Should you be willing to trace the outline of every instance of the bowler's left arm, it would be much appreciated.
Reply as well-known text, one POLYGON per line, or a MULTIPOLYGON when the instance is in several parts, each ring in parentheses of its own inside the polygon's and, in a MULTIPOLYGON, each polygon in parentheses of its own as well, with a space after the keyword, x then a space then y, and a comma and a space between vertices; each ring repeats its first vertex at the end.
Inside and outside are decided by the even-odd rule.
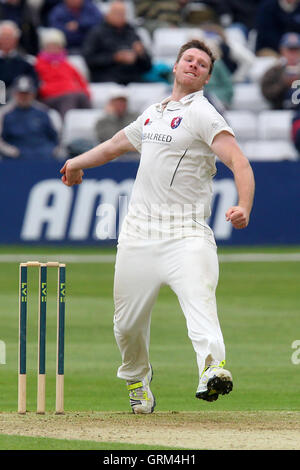
POLYGON ((216 135, 211 145, 211 149, 219 158, 233 173, 238 193, 238 205, 230 207, 226 213, 226 219, 231 222, 236 229, 241 229, 247 227, 248 224, 253 203, 255 187, 255 182, 253 172, 250 164, 238 145, 235 137, 228 132, 223 131, 216 135))

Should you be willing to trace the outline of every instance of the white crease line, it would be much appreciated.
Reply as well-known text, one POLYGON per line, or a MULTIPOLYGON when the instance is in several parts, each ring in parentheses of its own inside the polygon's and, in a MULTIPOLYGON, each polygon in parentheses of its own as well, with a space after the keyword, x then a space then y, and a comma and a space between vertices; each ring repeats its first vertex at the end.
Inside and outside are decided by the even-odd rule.
POLYGON ((42 262, 51 261, 55 261, 73 263, 113 263, 115 260, 115 255, 74 255, 68 254, 64 255, 59 253, 52 255, 45 255, 33 254, 27 253, 29 254, 12 254, 0 255, 0 263, 26 262, 29 261, 38 261, 42 262))
MULTIPOLYGON (((88 255, 80 254, 81 255, 65 254, 66 255, 60 253, 51 255, 45 255, 33 254, 27 253, 29 254, 0 254, 0 263, 14 263, 32 261, 39 261, 43 262, 50 261, 56 261, 68 263, 115 263, 115 255, 113 254, 88 255)), ((247 253, 225 254, 218 254, 219 262, 224 263, 228 262, 232 263, 237 262, 300 262, 300 252, 295 253, 287 253, 283 254, 269 253, 247 253)))
POLYGON ((300 252, 296 253, 287 253, 283 254, 267 253, 253 253, 227 254, 219 255, 219 261, 222 262, 300 262, 300 252))

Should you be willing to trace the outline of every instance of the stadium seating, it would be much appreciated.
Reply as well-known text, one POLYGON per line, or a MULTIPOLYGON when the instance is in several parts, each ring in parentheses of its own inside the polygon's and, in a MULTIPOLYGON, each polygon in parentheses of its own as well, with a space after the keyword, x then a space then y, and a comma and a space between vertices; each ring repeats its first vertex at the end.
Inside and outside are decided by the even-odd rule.
POLYGON ((82 74, 84 78, 88 81, 90 80, 90 74, 89 69, 83 56, 75 54, 70 54, 72 55, 68 55, 68 61, 82 74))
POLYGON ((298 155, 296 150, 291 142, 287 140, 259 140, 257 141, 252 141, 240 143, 241 148, 248 159, 252 161, 270 161, 293 160, 298 160, 298 155))
MULTIPOLYGON (((129 98, 129 111, 141 113, 150 105, 163 99, 170 93, 168 84, 163 83, 130 83, 127 87, 129 98)), ((106 104, 110 94, 113 90, 117 88, 116 84, 112 82, 107 82, 105 83, 91 83, 90 87, 92 98, 92 102, 93 108, 102 109, 106 104)))
POLYGON ((109 96, 112 91, 117 88, 117 84, 113 82, 107 82, 103 83, 90 83, 91 99, 93 108, 102 109, 106 104, 109 96))
POLYGON ((243 111, 233 110, 226 112, 225 117, 227 121, 234 131, 236 137, 238 141, 242 141, 254 139, 257 139, 258 135, 257 124, 257 117, 253 112, 249 111, 243 111))
MULTIPOLYGON (((224 34, 231 49, 231 57, 240 65, 232 75, 234 90, 233 100, 231 106, 223 115, 234 131, 239 144, 250 160, 263 160, 298 159, 298 154, 291 139, 291 128, 293 111, 287 110, 272 110, 270 105, 261 92, 260 81, 265 71, 279 60, 273 56, 255 56, 254 51, 256 35, 255 30, 250 31, 248 40, 239 25, 232 24, 223 28, 224 34)), ((91 83, 89 69, 83 56, 70 54, 68 59, 81 73, 89 83, 93 109, 85 110, 75 109, 68 112, 63 123, 58 111, 50 110, 50 116, 56 129, 62 137, 62 142, 66 145, 75 138, 94 139, 94 125, 98 117, 102 116, 110 94, 118 86, 115 82, 99 83, 91 83)), ((127 7, 127 17, 130 23, 134 25, 147 50, 151 53, 153 62, 163 62, 169 65, 174 65, 179 49, 184 43, 193 38, 205 39, 205 32, 198 26, 198 22, 183 23, 181 27, 157 27, 151 36, 140 18, 135 18, 135 5, 133 0, 125 0, 127 7)), ((129 101, 129 108, 131 112, 141 113, 149 106, 160 101, 171 94, 171 85, 164 83, 132 83, 127 86, 129 101)), ((190 2, 185 8, 183 18, 187 19, 190 14, 201 15, 207 15, 213 13, 206 4, 190 2)), ((110 3, 98 0, 94 2, 105 16, 110 3)), ((45 26, 37 26, 37 32, 40 40, 47 29, 45 26)), ((31 56, 31 63, 35 63, 35 57, 31 56)))
POLYGON ((142 113, 146 108, 154 103, 160 102, 170 94, 170 90, 168 85, 164 83, 132 83, 127 86, 129 94, 129 107, 130 111, 135 112, 142 113))
POLYGON ((259 84, 255 83, 238 83, 235 84, 233 101, 231 107, 234 110, 245 110, 257 112, 267 109, 271 109, 269 104, 262 94, 259 84))
POLYGON ((259 57, 255 57, 255 60, 252 65, 248 72, 248 76, 251 81, 258 84, 264 74, 270 67, 274 66, 278 59, 276 57, 270 56, 263 56, 259 57))
POLYGON ((153 58, 157 60, 165 58, 174 61, 176 58, 179 50, 182 45, 189 40, 195 38, 203 38, 203 34, 199 28, 169 28, 158 28, 154 31, 153 36, 153 58))
POLYGON ((138 27, 137 30, 137 32, 145 47, 148 51, 151 55, 152 53, 152 39, 150 34, 146 28, 142 27, 138 27))
POLYGON ((61 133, 63 130, 63 124, 62 119, 60 114, 57 110, 53 109, 49 109, 49 115, 53 125, 58 134, 62 134, 61 133))
POLYGON ((264 111, 259 114, 258 119, 258 135, 261 140, 282 139, 289 140, 291 135, 291 124, 293 113, 293 111, 289 110, 273 110, 271 111, 264 111))
POLYGON ((237 138, 244 141, 253 139, 266 140, 276 139, 279 140, 290 139, 291 126, 291 122, 293 114, 293 111, 289 110, 270 110, 262 111, 257 114, 252 111, 240 110, 230 110, 226 112, 225 117, 234 130, 237 138))
POLYGON ((256 114, 252 111, 244 111, 233 110, 226 112, 225 117, 227 121, 233 129, 238 142, 240 146, 250 160, 274 160, 289 159, 293 160, 297 159, 297 153, 290 139, 291 125, 292 116, 293 112, 288 110, 280 110, 276 111, 272 110, 262 111, 256 114))
MULTIPOLYGON (((294 160, 299 158, 290 138, 292 111, 281 110, 277 111, 271 110, 253 111, 245 109, 238 110, 227 110, 224 116, 233 129, 238 142, 242 149, 250 160, 261 160, 266 161, 288 159, 294 160)), ((72 110, 67 113, 63 129, 63 141, 65 145, 75 138, 94 139, 94 125, 97 119, 103 115, 103 109, 110 91, 118 85, 112 83, 91 84, 94 108, 90 110, 72 110)), ((161 83, 132 83, 127 86, 129 97, 129 109, 134 112, 141 113, 150 105, 161 100, 171 94, 168 85, 161 83)), ((51 110, 57 129, 61 128, 60 118, 55 111, 51 110)))
POLYGON ((75 139, 85 139, 94 141, 96 138, 94 130, 96 122, 100 117, 103 117, 103 110, 89 109, 84 110, 82 109, 74 109, 68 111, 65 116, 64 124, 63 139, 63 144, 67 145, 75 139))
MULTIPOLYGON (((246 81, 234 79, 234 95, 231 108, 225 112, 224 116, 233 129, 240 145, 249 159, 266 161, 286 159, 298 159, 297 153, 291 140, 291 131, 292 111, 273 111, 261 92, 260 80, 264 72, 277 60, 273 57, 255 57, 246 39, 238 28, 226 28, 226 35, 228 43, 240 47, 234 50, 238 57, 241 52, 241 48, 248 48, 249 52, 248 62, 254 61, 248 68, 246 81)), ((152 38, 146 29, 136 23, 138 32, 146 47, 152 54, 153 62, 162 61, 168 64, 174 64, 180 45, 193 38, 203 38, 204 34, 199 27, 160 27, 155 29, 152 38)), ((67 114, 63 130, 63 140, 65 144, 74 138, 81 137, 91 139, 95 138, 93 130, 96 119, 102 114, 110 93, 117 85, 111 81, 107 83, 90 83, 93 110, 73 110, 67 114)), ((163 83, 132 83, 127 86, 129 98, 129 111, 141 113, 150 105, 160 101, 171 94, 171 85, 163 83)), ((89 81, 90 76, 88 69, 83 57, 74 55, 68 58, 89 81)), ((134 22, 132 2, 128 1, 128 12, 130 19, 134 22)), ((54 117, 57 129, 63 125, 54 117)), ((105 10, 102 4, 101 9, 105 10)))

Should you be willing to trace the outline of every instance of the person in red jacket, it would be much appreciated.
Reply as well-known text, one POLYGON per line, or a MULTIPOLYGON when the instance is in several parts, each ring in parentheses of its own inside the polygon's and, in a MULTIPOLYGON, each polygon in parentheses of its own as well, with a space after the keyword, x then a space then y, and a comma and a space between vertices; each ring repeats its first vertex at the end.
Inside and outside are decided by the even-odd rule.
POLYGON ((90 93, 89 87, 86 80, 68 60, 66 52, 64 48, 65 44, 65 38, 63 33, 56 29, 49 28, 42 34, 42 48, 36 59, 35 68, 39 78, 40 82, 38 93, 39 99, 51 108, 56 109, 63 118, 68 110, 76 108, 84 109, 91 108, 90 93))

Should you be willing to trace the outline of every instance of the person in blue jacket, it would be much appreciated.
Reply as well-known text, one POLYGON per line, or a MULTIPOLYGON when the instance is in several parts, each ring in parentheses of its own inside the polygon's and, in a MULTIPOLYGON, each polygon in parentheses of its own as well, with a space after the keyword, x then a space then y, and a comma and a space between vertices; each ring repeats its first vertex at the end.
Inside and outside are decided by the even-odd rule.
POLYGON ((50 12, 48 18, 48 26, 59 29, 64 32, 67 42, 67 48, 69 53, 80 53, 82 44, 87 34, 91 28, 101 23, 103 19, 103 16, 98 7, 94 4, 92 0, 65 0, 53 8, 50 12))
POLYGON ((59 142, 58 135, 52 124, 47 108, 42 104, 34 101, 36 90, 34 83, 30 77, 22 76, 17 79, 14 89, 13 100, 6 105, 0 108, 0 156, 5 158, 17 158, 31 160, 47 161, 55 157, 59 142))
POLYGON ((271 55, 279 53, 280 41, 283 35, 290 32, 300 33, 300 0, 264 0, 258 8, 255 28, 257 32, 256 45, 255 49, 257 55, 271 55))

